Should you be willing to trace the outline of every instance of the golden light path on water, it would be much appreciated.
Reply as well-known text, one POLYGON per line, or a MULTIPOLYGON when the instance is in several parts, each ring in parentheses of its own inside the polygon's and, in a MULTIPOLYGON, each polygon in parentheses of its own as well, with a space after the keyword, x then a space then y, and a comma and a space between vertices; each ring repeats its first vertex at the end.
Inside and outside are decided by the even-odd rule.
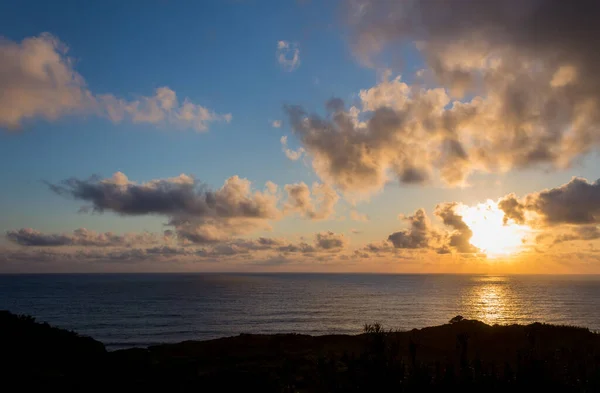
POLYGON ((482 276, 474 278, 473 285, 468 292, 464 294, 463 301, 463 306, 470 317, 492 325, 497 323, 500 324, 513 323, 522 319, 528 312, 529 304, 529 299, 524 298, 523 294, 515 293, 507 277, 497 276, 482 276))

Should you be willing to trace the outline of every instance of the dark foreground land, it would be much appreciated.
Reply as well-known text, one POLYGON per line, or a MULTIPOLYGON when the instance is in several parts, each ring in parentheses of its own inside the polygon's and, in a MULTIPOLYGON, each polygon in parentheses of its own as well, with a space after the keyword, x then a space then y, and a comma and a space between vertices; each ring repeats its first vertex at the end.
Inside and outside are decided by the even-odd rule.
POLYGON ((344 335, 317 336, 297 335, 246 335, 207 341, 193 341, 135 349, 107 352, 103 344, 88 337, 35 322, 33 318, 0 311, 0 391, 79 391, 244 392, 421 392, 434 391, 455 392, 524 392, 555 391, 600 392, 600 336, 583 328, 539 324, 503 326, 490 326, 478 321, 455 318, 449 324, 404 332, 386 332, 377 325, 366 325, 364 334, 354 336, 344 335))

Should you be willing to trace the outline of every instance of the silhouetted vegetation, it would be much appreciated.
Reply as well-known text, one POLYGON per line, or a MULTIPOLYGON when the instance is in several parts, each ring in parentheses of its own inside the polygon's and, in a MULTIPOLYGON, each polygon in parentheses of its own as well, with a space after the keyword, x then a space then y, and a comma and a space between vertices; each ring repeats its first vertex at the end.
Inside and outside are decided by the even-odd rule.
POLYGON ((17 387, 28 392, 33 387, 62 391, 152 391, 239 392, 246 391, 269 392, 505 392, 535 392, 539 391, 586 392, 600 392, 600 336, 584 328, 535 323, 530 325, 490 326, 478 321, 455 317, 448 324, 405 332, 386 330, 380 323, 365 324, 364 333, 354 336, 343 335, 311 336, 294 334, 276 335, 256 335, 244 334, 234 337, 205 341, 193 341, 142 348, 106 352, 102 344, 90 338, 35 322, 33 318, 0 312, 0 347, 2 382, 5 387, 17 387))
MULTIPOLYGON (((28 391, 33 388, 40 387, 59 387, 65 389, 81 386, 80 382, 84 380, 88 383, 98 376, 97 371, 102 365, 106 352, 103 344, 91 338, 80 336, 76 333, 52 327, 45 323, 36 323, 34 318, 29 316, 18 316, 5 311, 0 311, 0 371, 4 385, 9 381, 19 382, 13 385, 15 389, 28 391)), ((15 391, 9 388, 3 391, 15 391)))

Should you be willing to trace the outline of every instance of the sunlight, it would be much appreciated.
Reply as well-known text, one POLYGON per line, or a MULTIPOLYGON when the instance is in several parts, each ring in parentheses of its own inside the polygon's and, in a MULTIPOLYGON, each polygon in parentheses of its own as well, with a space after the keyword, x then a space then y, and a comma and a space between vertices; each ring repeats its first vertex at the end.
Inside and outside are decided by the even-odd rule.
POLYGON ((523 245, 523 240, 530 230, 530 227, 515 224, 511 219, 506 225, 503 222, 504 213, 493 200, 488 200, 487 202, 472 206, 461 205, 456 212, 462 216, 464 221, 474 233, 469 242, 474 246, 482 250, 487 256, 492 258, 511 255, 520 250, 523 245))
POLYGON ((464 307, 469 310, 469 315, 476 319, 489 324, 502 323, 514 323, 523 313, 524 300, 513 290, 511 282, 504 277, 500 276, 484 276, 474 278, 472 287, 465 295, 465 303, 464 307))

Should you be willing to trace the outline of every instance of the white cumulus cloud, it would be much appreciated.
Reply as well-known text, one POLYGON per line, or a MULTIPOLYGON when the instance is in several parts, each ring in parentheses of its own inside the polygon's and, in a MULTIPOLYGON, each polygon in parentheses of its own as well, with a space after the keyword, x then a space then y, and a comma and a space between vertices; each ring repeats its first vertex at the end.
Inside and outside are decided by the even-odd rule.
POLYGON ((0 38, 0 118, 0 128, 17 129, 21 127, 24 121, 41 118, 51 122, 67 115, 87 115, 91 114, 107 118, 116 123, 124 121, 189 128, 199 131, 206 131, 212 122, 231 122, 232 114, 219 114, 186 98, 182 101, 178 100, 176 92, 165 86, 157 88, 153 96, 139 96, 132 100, 110 94, 96 94, 88 88, 84 78, 75 69, 73 60, 67 56, 68 50, 67 46, 55 37, 45 32, 39 36, 25 38, 20 43, 0 38))

